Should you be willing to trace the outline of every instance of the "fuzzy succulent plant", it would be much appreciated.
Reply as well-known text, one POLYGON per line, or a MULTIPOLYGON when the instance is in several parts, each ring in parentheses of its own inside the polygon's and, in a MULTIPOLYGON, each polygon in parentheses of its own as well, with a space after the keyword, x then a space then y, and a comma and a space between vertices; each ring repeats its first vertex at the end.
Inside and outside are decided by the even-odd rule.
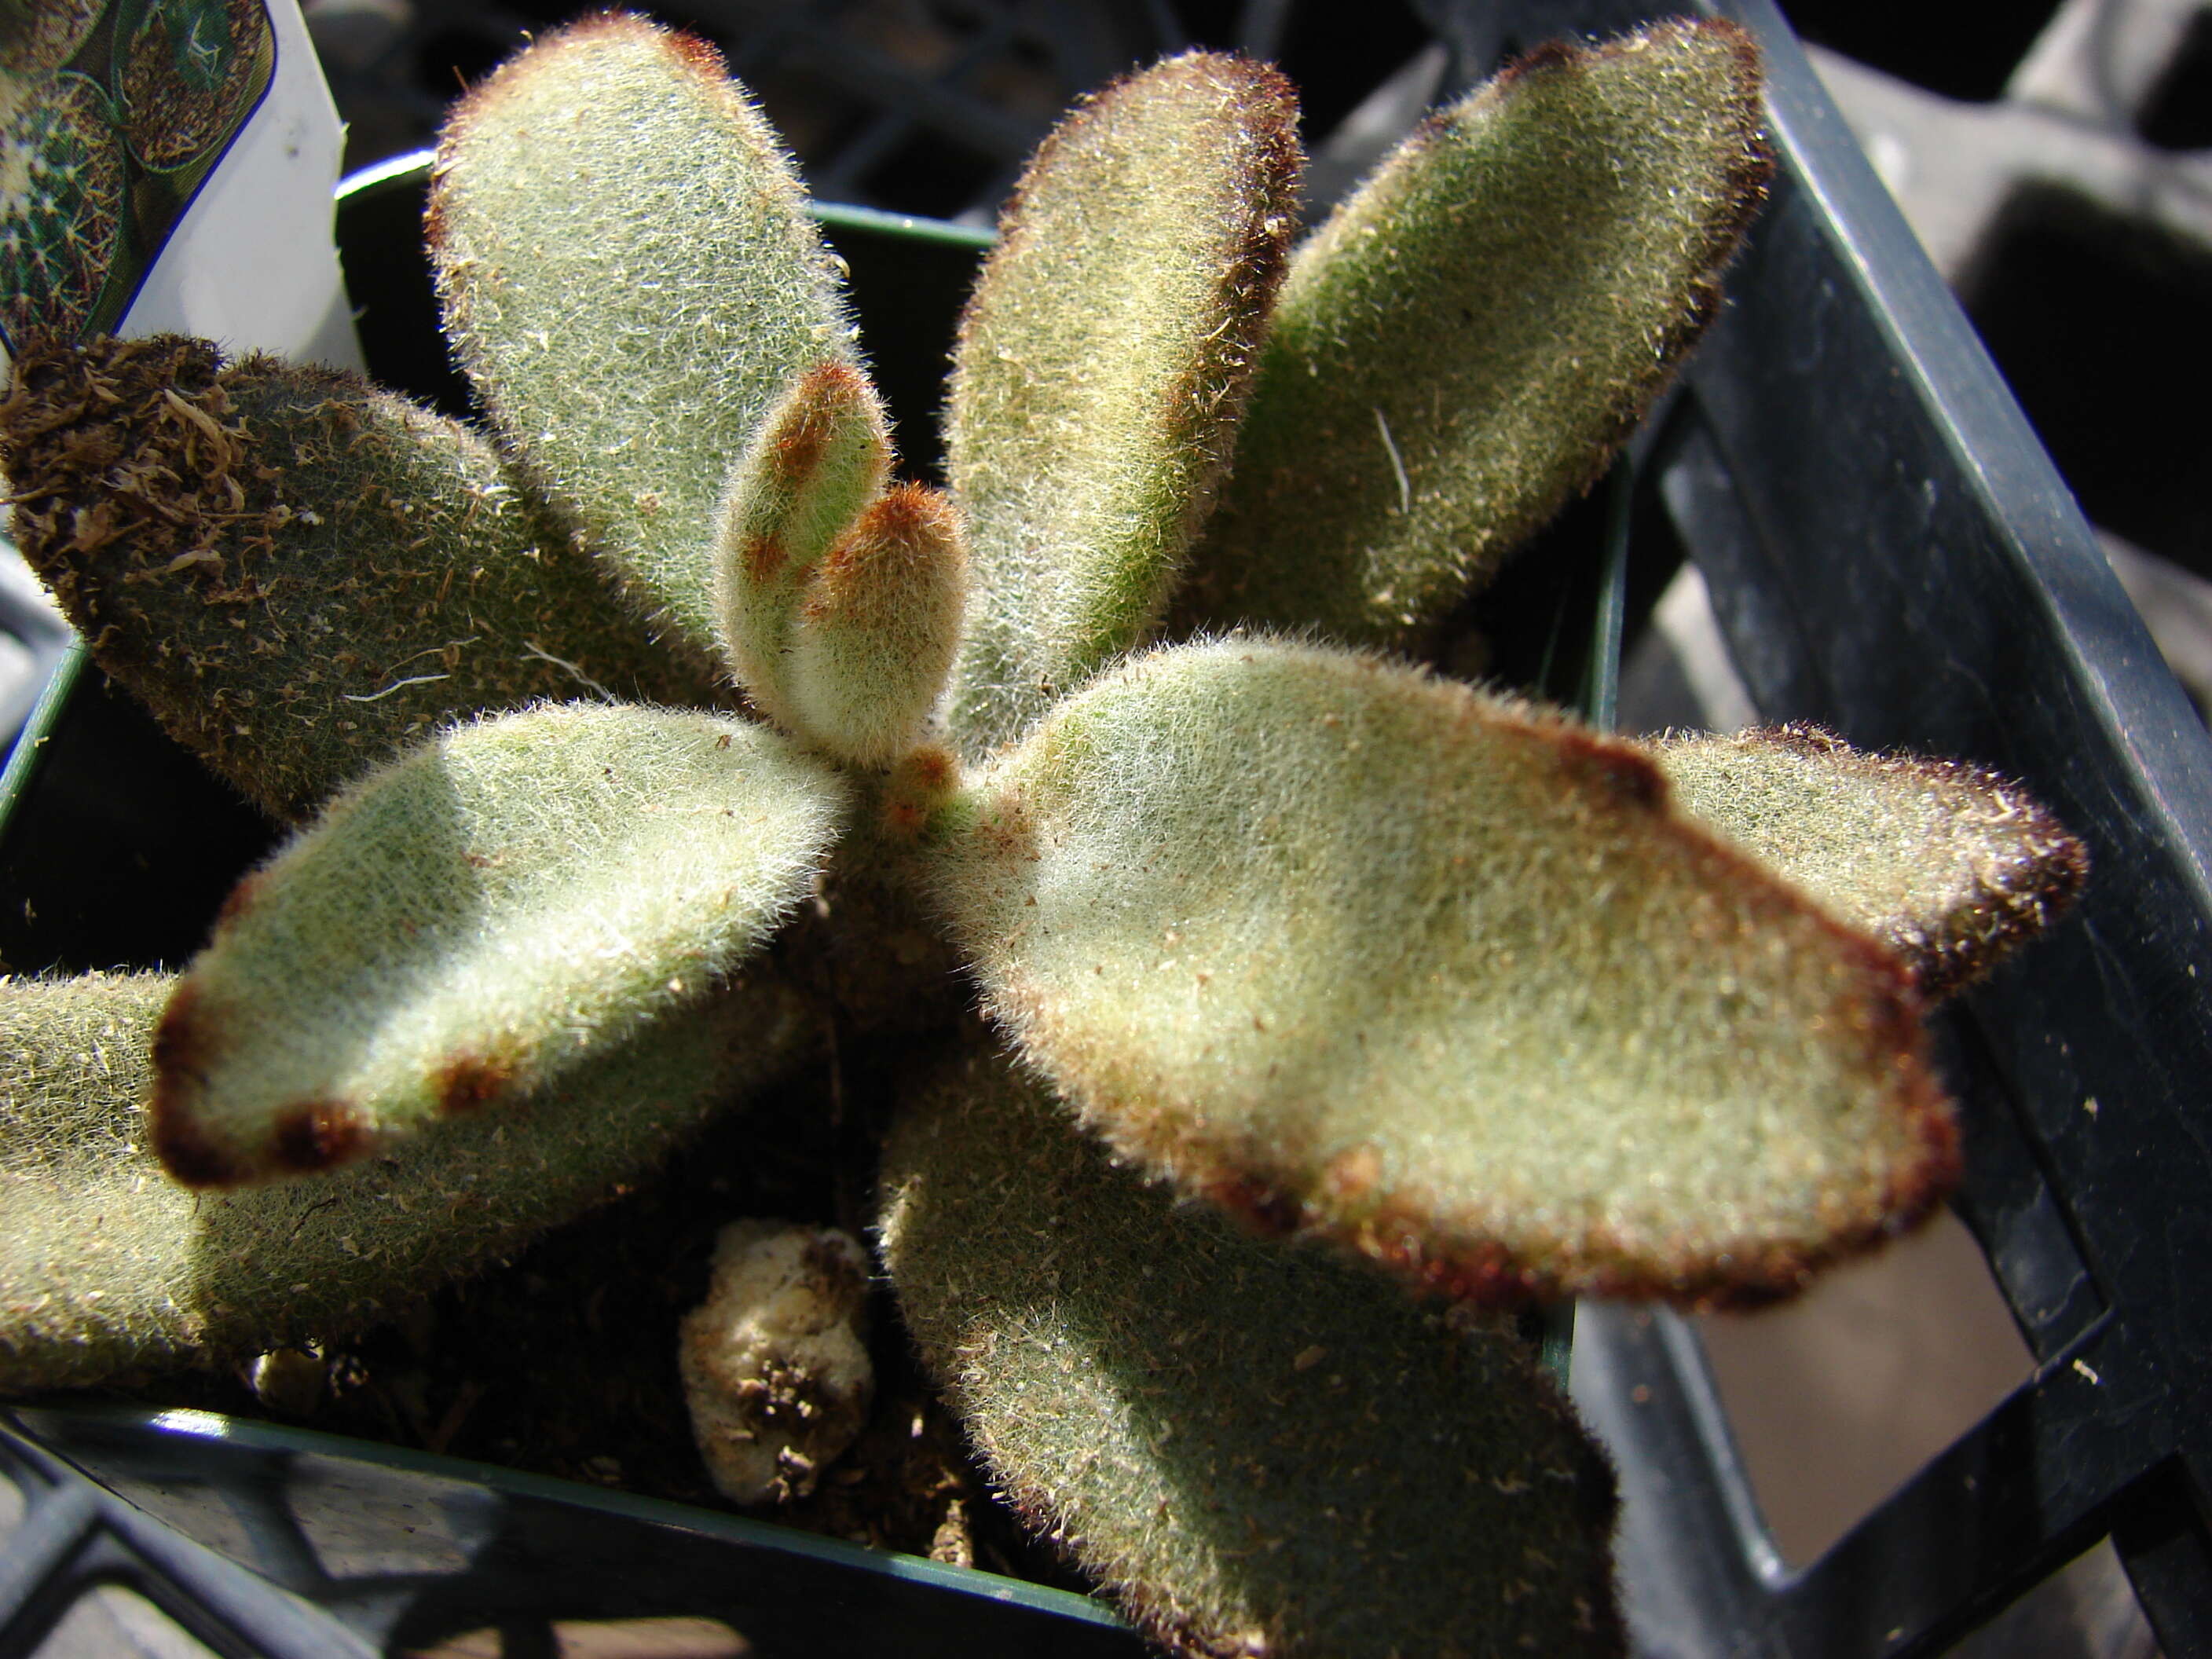
POLYGON ((2059 908, 2081 878, 2081 849, 2014 787, 1962 766, 1856 755, 1808 731, 1636 744, 1417 665, 1444 613, 1602 467, 1718 306, 1718 276, 1765 185, 1755 52, 1730 26, 1686 22, 1537 53, 1425 125, 1295 253, 1299 158, 1291 88, 1264 66, 1194 54, 1121 81, 1073 112, 1030 165, 963 322, 945 417, 950 489, 896 481, 890 434, 825 254, 771 133, 705 47, 615 16, 544 39, 459 105, 440 150, 428 228, 450 337, 488 411, 489 437, 345 379, 176 341, 26 345, 2 424, 21 539, 108 667, 252 799, 306 827, 236 893, 183 974, 4 984, 0 1384, 70 1382, 338 1331, 572 1213, 801 1052, 830 994, 848 1029, 931 1008, 963 962, 992 1025, 914 1088, 884 1151, 878 1243, 903 1320, 1005 1493, 1165 1644, 1204 1655, 1613 1650, 1609 1474, 1502 1310, 1532 1297, 1635 1293, 1694 1304, 1790 1293, 1822 1261, 1898 1233, 1941 1200, 1959 1156, 1919 1016, 2059 908))

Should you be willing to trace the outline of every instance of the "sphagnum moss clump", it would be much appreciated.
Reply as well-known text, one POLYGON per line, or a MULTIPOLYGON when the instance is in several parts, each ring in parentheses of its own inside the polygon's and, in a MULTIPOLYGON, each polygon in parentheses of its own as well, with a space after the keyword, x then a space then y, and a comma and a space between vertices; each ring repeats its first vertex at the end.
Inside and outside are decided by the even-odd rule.
POLYGON ((1789 1293, 1820 1262, 1911 1225, 1954 1177, 1958 1136, 1924 1060, 1919 1013, 2058 909, 2081 878, 2081 850, 2016 788, 1971 769, 1855 755, 1814 732, 1637 744, 1394 659, 1601 465, 1716 309, 1718 275, 1764 188, 1754 52, 1729 25, 1664 23, 1607 46, 1548 47, 1427 125, 1301 249, 1291 248, 1299 161, 1291 89, 1269 69, 1195 54, 1118 82, 1068 117, 1026 174, 963 325, 947 417, 951 492, 903 482, 836 280, 771 133, 703 46, 611 16, 541 40, 459 106, 440 149, 430 227, 449 331, 493 422, 489 440, 349 380, 175 341, 26 345, 0 423, 22 541, 109 668, 252 798, 307 825, 228 903, 205 951, 179 976, 9 982, 0 1188, 0 1383, 39 1387, 344 1332, 578 1209, 816 1041, 831 985, 842 1030, 914 1014, 963 957, 999 1036, 914 1084, 882 1170, 881 1252, 908 1326, 1006 1495, 1167 1645, 1203 1655, 1618 1650, 1605 1464, 1494 1307, 1535 1294, 1631 1293, 1701 1304, 1789 1293), (770 946, 803 908, 809 940, 836 930, 838 974, 793 974, 770 946))

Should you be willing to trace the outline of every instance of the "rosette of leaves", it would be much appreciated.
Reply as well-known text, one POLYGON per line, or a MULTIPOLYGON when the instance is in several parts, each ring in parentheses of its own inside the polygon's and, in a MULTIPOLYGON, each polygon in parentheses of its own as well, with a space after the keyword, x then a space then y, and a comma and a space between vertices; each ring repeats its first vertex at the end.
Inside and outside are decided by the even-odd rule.
POLYGON ((1753 47, 1728 25, 1666 23, 1604 46, 1550 48, 1435 117, 1296 253, 1292 95, 1262 66, 1194 54, 1118 82, 1068 117, 1029 168, 963 323, 947 415, 950 491, 902 482, 836 283, 770 132, 702 46, 611 17, 544 40, 462 101, 442 143, 429 223, 450 335, 494 428, 489 440, 349 381, 173 342, 27 350, 3 420, 20 537, 109 666, 252 798, 307 823, 228 904, 206 951, 176 979, 6 986, 12 1045, 0 1374, 18 1386, 322 1333, 489 1249, 449 1207, 462 1173, 505 1240, 657 1157, 686 1117, 791 1059, 804 1008, 836 993, 843 1030, 929 1006, 959 959, 997 1032, 916 1087, 885 1154, 881 1243, 903 1316, 1006 1495, 1166 1644, 1202 1654, 1613 1650, 1604 1464, 1494 1307, 1537 1295, 1643 1293, 1689 1304, 1774 1295, 1924 1215, 1955 1174, 1957 1134, 1923 1054, 1922 1006, 2051 915, 2081 878, 2080 848, 2002 781, 1786 734, 1644 746, 1430 672, 1406 655, 1508 546, 1592 479, 1717 306, 1717 276, 1765 180, 1753 47), (390 1276, 321 1273, 371 1251, 390 1276))

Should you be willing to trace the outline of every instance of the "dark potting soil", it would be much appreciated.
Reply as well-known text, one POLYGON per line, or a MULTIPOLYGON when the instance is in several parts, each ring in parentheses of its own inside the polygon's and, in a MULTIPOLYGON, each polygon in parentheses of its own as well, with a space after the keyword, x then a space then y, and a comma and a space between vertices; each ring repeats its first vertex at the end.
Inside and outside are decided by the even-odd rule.
POLYGON ((677 1361, 678 1321, 705 1296, 716 1232, 729 1220, 755 1217, 840 1225, 864 1237, 877 1133, 888 1113, 891 1084, 914 1073, 914 1042, 884 1042, 873 1054, 824 1038, 821 1057, 785 1084, 715 1121, 659 1174, 489 1271, 445 1289, 404 1318, 327 1348, 323 1387, 305 1409, 277 1410, 254 1392, 245 1370, 165 1375, 108 1396, 282 1422, 750 1516, 857 1542, 1079 1590, 1089 1586, 994 1498, 958 1427, 921 1376, 885 1285, 872 1287, 870 1346, 878 1379, 872 1415, 859 1442, 824 1470, 811 1495, 741 1510, 714 1488, 694 1445, 677 1361))

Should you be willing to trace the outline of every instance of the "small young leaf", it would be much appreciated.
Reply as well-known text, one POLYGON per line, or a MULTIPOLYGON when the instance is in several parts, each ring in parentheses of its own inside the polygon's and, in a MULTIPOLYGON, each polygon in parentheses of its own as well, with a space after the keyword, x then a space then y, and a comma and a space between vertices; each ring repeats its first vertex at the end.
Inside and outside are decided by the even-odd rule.
POLYGON ((1418 1653, 1592 1655, 1622 1651, 1607 1548, 1613 1504, 1611 1474, 1522 1343, 1497 1321, 1444 1322, 1366 1269, 1320 1251, 1262 1241, 1118 1167, 1042 1095, 996 1061, 975 1059, 895 1127, 884 1171, 883 1251, 909 1328, 1003 1492, 1031 1524, 1062 1543, 1150 1633, 1176 1652, 1374 1659, 1418 1653))
POLYGON ((787 702, 785 659, 802 592, 815 567, 883 491, 893 460, 884 410, 865 374, 851 365, 832 360, 804 374, 769 415, 742 462, 733 470, 718 511, 716 535, 716 634, 738 678, 758 704, 773 713, 787 702))
POLYGON ((1237 58, 1192 53, 1114 84, 1067 118, 1036 155, 1002 224, 1003 235, 963 319, 948 418, 949 474, 967 519, 978 585, 957 678, 951 722, 963 748, 978 754, 1017 735, 1054 700, 1139 641, 1159 617, 1182 558, 1229 457, 1257 347, 1281 276, 1301 167, 1293 93, 1273 70, 1237 58))
POLYGON ((763 727, 706 714, 575 704, 546 708, 450 732, 341 795, 320 819, 233 894, 211 942, 178 984, 155 1042, 153 1144, 171 1172, 192 1185, 217 1185, 330 1168, 367 1152, 385 1138, 520 1097, 665 1015, 696 1003, 744 960, 804 892, 836 833, 846 789, 834 772, 763 727))
POLYGON ((915 745, 934 708, 953 659, 968 585, 968 572, 957 518, 945 495, 918 484, 896 488, 875 504, 811 574, 793 630, 783 672, 791 731, 845 760, 867 766, 887 766, 915 745))
POLYGON ((144 975, 55 981, 0 981, 0 1390, 87 1385, 136 1367, 216 1364, 276 1346, 333 1337, 394 1316, 450 1279, 514 1250, 641 1177, 696 1125, 795 1060, 814 1032, 798 996, 774 981, 743 982, 628 1042, 602 1050, 527 1100, 527 1133, 498 1114, 445 1124, 328 1178, 204 1195, 173 1183, 150 1152, 143 1098, 150 1082, 149 1046, 172 985, 167 975, 144 975))
POLYGON ((1344 643, 1393 647, 1413 643, 1511 550, 1596 477, 1718 307, 1717 274, 1762 196, 1768 165, 1759 125, 1758 53, 1749 37, 1729 23, 1672 21, 1600 46, 1547 46, 1427 123, 1298 251, 1265 352, 1233 475, 1193 565, 1177 626, 1254 623, 1323 629, 1344 643))
POLYGON ((38 339, 23 343, 0 428, 17 505, 15 538, 112 675, 149 704, 165 726, 274 816, 295 819, 446 719, 600 690, 605 695, 683 704, 713 700, 713 681, 660 650, 559 522, 521 496, 489 447, 467 429, 338 373, 253 357, 226 367, 210 343, 166 337, 70 346, 38 339))
POLYGON ((1978 979, 2003 956, 2039 933, 2069 907, 2087 877, 2087 850, 2022 789, 1992 773, 1953 762, 1858 752, 1819 728, 1795 726, 1723 737, 1669 737, 1649 744, 1683 808, 1802 888, 1844 921, 1886 941, 1915 972, 1923 996, 1939 1000, 1978 979))
POLYGON ((1068 702, 938 820, 939 891, 996 1016, 1090 1125, 1148 1168, 1272 1224, 1325 1233, 1464 1297, 1579 1291, 1707 1298, 1791 1291, 1819 1261, 1879 1239, 1926 1212, 1956 1174, 1955 1127, 1924 1066, 1917 999, 1893 957, 1671 810, 1663 776, 1643 750, 1464 687, 1334 650, 1255 641, 1151 653, 1068 702))
POLYGON ((854 356, 835 270, 804 210, 797 183, 769 129, 707 45, 631 17, 605 14, 548 35, 501 67, 459 101, 443 131, 428 228, 451 337, 500 428, 551 499, 574 512, 597 550, 613 560, 650 610, 705 661, 714 653, 714 524, 725 480, 769 410, 807 369, 854 356))

